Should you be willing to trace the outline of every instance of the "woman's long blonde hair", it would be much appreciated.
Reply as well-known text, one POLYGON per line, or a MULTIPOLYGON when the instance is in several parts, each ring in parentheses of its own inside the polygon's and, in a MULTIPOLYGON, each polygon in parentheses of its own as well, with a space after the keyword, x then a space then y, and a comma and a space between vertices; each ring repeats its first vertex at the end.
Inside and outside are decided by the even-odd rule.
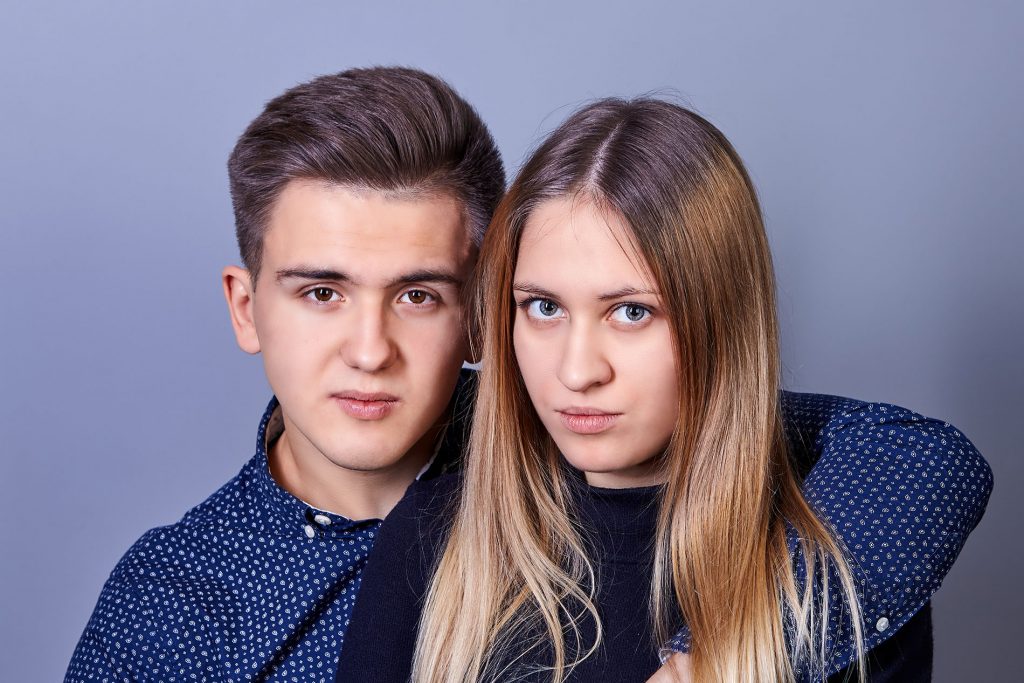
POLYGON ((661 461, 666 482, 661 493, 651 597, 651 613, 658 639, 668 638, 678 626, 671 615, 682 614, 691 632, 690 662, 696 681, 754 682, 792 680, 796 665, 819 671, 824 659, 828 576, 839 576, 861 658, 860 616, 851 572, 837 540, 804 500, 797 474, 787 452, 780 411, 779 356, 771 258, 755 191, 739 158, 722 133, 695 113, 665 101, 608 99, 586 106, 563 123, 531 156, 498 208, 482 247, 474 312, 484 360, 459 506, 426 601, 415 654, 413 680, 424 683, 514 680, 524 670, 516 664, 542 652, 555 683, 600 644, 600 620, 593 601, 597 578, 575 521, 568 470, 530 403, 513 351, 513 277, 520 239, 528 216, 541 201, 576 196, 622 216, 632 230, 632 247, 648 267, 672 326, 680 387, 679 421, 661 461), (786 524, 792 524, 803 550, 805 581, 798 581, 787 545, 786 524), (597 621, 597 642, 583 642, 578 623, 583 617, 597 621))

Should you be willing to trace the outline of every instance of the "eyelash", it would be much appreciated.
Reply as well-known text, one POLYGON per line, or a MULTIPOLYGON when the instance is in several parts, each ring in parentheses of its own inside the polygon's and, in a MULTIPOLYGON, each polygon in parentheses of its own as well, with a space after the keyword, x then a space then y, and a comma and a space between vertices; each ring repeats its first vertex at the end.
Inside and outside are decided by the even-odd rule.
MULTIPOLYGON (((631 327, 638 327, 644 325, 654 316, 655 312, 651 307, 641 304, 633 302, 624 302, 614 306, 609 312, 609 316, 613 315, 617 312, 632 307, 642 309, 645 313, 644 317, 636 321, 613 321, 620 324, 631 327)), ((530 310, 534 303, 548 302, 556 306, 560 311, 564 308, 553 300, 541 297, 531 297, 520 302, 516 305, 531 319, 538 322, 556 321, 559 317, 537 316, 532 315, 530 310)))
POLYGON ((302 297, 311 301, 314 305, 321 306, 333 304, 340 300, 340 293, 331 287, 321 286, 315 286, 305 291, 302 295, 302 297), (332 297, 331 300, 325 301, 320 301, 315 297, 314 293, 321 290, 330 292, 332 297))
MULTIPOLYGON (((333 304, 338 302, 342 298, 340 293, 333 288, 321 285, 313 287, 302 293, 302 297, 311 301, 314 305, 321 306, 333 304), (320 301, 314 296, 317 291, 327 291, 331 293, 331 299, 326 301, 320 301)), ((399 302, 422 308, 439 303, 441 300, 439 296, 424 289, 414 289, 407 290, 400 295, 399 302), (407 301, 403 302, 402 299, 413 293, 420 293, 426 296, 428 300, 418 304, 411 301, 407 301)))
POLYGON ((424 289, 414 289, 416 288, 405 291, 399 298, 399 302, 406 303, 413 306, 423 308, 440 302, 440 297, 424 289), (411 301, 406 302, 402 302, 402 299, 415 292, 423 294, 430 299, 427 301, 417 304, 411 301))
POLYGON ((517 306, 524 311, 528 317, 535 320, 542 321, 552 320, 556 318, 544 316, 536 317, 532 315, 530 309, 536 303, 549 302, 555 305, 560 311, 562 307, 552 300, 540 297, 532 297, 522 301, 517 306))
POLYGON ((645 315, 640 320, 634 321, 629 320, 621 321, 616 321, 626 325, 637 326, 644 324, 654 315, 654 311, 650 308, 640 304, 629 302, 625 302, 614 307, 611 312, 613 314, 619 311, 624 311, 629 308, 638 308, 645 312, 645 315))

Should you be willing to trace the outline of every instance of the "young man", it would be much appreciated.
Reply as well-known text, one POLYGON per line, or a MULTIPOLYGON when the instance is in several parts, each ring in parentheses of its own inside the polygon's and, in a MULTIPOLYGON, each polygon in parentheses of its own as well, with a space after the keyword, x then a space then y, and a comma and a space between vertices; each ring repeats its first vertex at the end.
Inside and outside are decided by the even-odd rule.
POLYGON ((325 76, 294 88, 273 100, 241 136, 228 163, 243 268, 225 267, 222 281, 238 343, 248 353, 261 353, 274 395, 259 426, 256 454, 235 478, 173 525, 148 531, 121 559, 104 588, 68 669, 66 680, 331 680, 363 566, 380 522, 419 473, 442 470, 457 451, 461 427, 450 423, 457 411, 453 397, 468 350, 461 300, 481 236, 504 187, 504 172, 495 142, 474 110, 445 83, 420 71, 379 67, 325 76))

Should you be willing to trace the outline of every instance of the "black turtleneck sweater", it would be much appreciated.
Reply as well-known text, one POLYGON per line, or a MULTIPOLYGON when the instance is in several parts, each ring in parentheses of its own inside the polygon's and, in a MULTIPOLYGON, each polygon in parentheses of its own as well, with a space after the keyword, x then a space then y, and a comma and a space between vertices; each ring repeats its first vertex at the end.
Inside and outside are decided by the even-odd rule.
MULTIPOLYGON (((597 574, 597 593, 595 601, 604 631, 599 651, 573 669, 569 681, 644 681, 660 667, 650 615, 650 596, 657 515, 657 487, 626 489, 605 489, 581 484, 578 488, 577 501, 584 537, 592 544, 597 574)), ((585 620, 583 626, 584 643, 594 642, 593 620, 585 620)))
MULTIPOLYGON (((350 683, 408 682, 423 599, 447 530, 461 481, 457 475, 447 475, 428 482, 417 482, 384 522, 363 576, 353 617, 346 634, 336 681, 350 683)), ((650 612, 650 592, 657 509, 657 487, 631 489, 605 489, 579 484, 575 489, 583 535, 594 552, 598 588, 596 601, 604 632, 599 650, 572 669, 566 680, 573 683, 608 681, 623 683, 644 682, 660 665, 650 612)), ((924 608, 894 636, 869 653, 870 680, 875 682, 931 680, 931 632, 930 609, 924 608)), ((516 667, 507 677, 519 681, 549 681, 550 673, 536 670, 550 660, 550 651, 542 650, 516 667)), ((581 622, 582 643, 592 643, 596 632, 592 618, 581 622)), ((845 680, 845 670, 830 678, 829 682, 845 680)))

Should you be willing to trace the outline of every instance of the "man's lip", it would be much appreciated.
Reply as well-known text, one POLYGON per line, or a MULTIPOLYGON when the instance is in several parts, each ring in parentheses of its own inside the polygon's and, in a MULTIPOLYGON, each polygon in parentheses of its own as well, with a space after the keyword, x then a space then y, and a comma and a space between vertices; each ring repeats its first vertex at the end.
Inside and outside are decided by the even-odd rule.
POLYGON ((373 392, 346 391, 337 393, 331 395, 346 415, 361 421, 371 422, 381 420, 390 415, 399 403, 399 398, 391 394, 380 392, 373 392))

